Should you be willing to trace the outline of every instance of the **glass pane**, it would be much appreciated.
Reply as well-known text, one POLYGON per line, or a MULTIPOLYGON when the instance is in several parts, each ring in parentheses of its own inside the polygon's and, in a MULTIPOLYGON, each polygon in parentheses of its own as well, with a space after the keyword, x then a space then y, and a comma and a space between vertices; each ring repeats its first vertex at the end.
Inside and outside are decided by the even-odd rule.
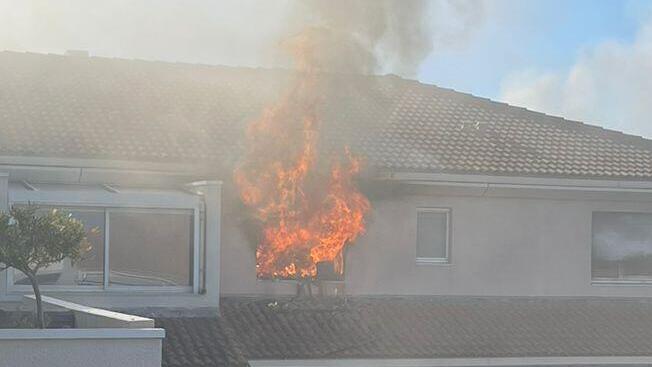
MULTIPOLYGON (((40 270, 37 275, 40 285, 57 285, 68 286, 79 285, 86 286, 90 285, 97 286, 103 284, 103 265, 104 243, 104 213, 102 210, 82 209, 64 209, 62 210, 70 213, 75 218, 83 222, 86 231, 87 237, 92 246, 90 250, 84 254, 82 260, 73 265, 68 259, 56 264, 53 264, 40 270)), ((23 273, 19 271, 14 271, 14 283, 18 285, 30 285, 29 281, 23 273)))
POLYGON ((592 269, 592 277, 597 278, 614 278, 625 279, 652 278, 652 214, 638 213, 593 213, 592 269))
POLYGON ((135 211, 116 211, 109 213, 109 250, 110 284, 117 285, 162 286, 191 286, 193 227, 192 211, 182 212, 177 211, 170 213, 135 211))
POLYGON ((443 212, 430 212, 424 211, 417 214, 417 258, 447 258, 447 252, 446 245, 447 239, 447 213, 443 212))

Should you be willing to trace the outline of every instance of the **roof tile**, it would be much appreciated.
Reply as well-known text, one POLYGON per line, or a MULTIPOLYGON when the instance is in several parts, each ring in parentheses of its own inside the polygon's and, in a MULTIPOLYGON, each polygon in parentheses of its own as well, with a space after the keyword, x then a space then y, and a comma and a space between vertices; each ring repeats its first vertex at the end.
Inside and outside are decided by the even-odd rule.
MULTIPOLYGON (((241 156, 245 126, 260 113, 263 106, 273 102, 295 75, 287 71, 239 68, 100 58, 1 52, 0 60, 0 154, 153 161, 200 161, 228 168, 241 156)), ((322 148, 329 152, 344 144, 366 158, 372 168, 407 171, 646 180, 652 180, 652 141, 547 115, 434 86, 390 76, 323 75, 322 148)))
POLYGON ((164 367, 219 366, 255 359, 443 358, 582 356, 652 356, 652 302, 645 300, 611 299, 432 297, 353 298, 345 301, 341 299, 316 299, 305 301, 293 301, 257 298, 253 299, 226 298, 221 302, 222 317, 198 318, 157 319, 158 324, 168 332, 164 348, 164 367))

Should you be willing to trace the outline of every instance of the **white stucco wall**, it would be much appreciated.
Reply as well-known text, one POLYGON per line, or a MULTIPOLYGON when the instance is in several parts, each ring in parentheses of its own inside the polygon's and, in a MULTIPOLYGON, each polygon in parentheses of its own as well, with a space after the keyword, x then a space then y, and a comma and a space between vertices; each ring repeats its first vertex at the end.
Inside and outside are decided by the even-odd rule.
MULTIPOLYGON (((72 367, 77 366, 91 367, 108 366, 160 367, 162 358, 162 341, 165 336, 165 330, 154 327, 154 320, 133 315, 118 313, 102 309, 98 309, 45 296, 43 299, 44 305, 73 312, 75 319, 74 328, 54 329, 0 329, 0 367, 19 366, 23 367, 58 366, 72 367)), ((25 296, 25 302, 33 304, 35 296, 25 296)))
MULTIPOLYGON (((134 335, 123 337, 116 336, 108 337, 89 337, 90 334, 97 334, 108 330, 99 328, 100 332, 88 329, 73 329, 63 330, 51 329, 49 330, 4 330, 12 331, 13 335, 5 335, 0 332, 0 367, 40 367, 44 366, 87 367, 123 367, 127 366, 142 367, 161 367, 161 337, 155 338, 148 336, 139 337, 134 335), (38 332, 38 336, 32 335, 38 332)), ((130 330, 143 335, 142 329, 130 330)), ((119 332, 125 333, 123 328, 119 332)))
MULTIPOLYGON (((652 286, 610 285, 592 285, 590 252, 592 211, 602 210, 652 212, 652 192, 625 193, 576 190, 552 190, 537 188, 506 188, 489 190, 481 186, 459 187, 404 185, 392 195, 374 199, 367 232, 346 254, 346 290, 348 294, 381 295, 470 295, 527 296, 652 296, 652 286), (446 207, 452 209, 451 264, 416 264, 416 207, 446 207)), ((237 223, 242 219, 225 213, 222 246, 222 294, 276 294, 294 292, 292 284, 256 280, 254 251, 237 223)))
MULTIPOLYGON (((346 291, 350 294, 502 295, 517 296, 542 295, 585 296, 652 296, 652 286, 593 285, 590 278, 591 212, 597 210, 652 211, 652 183, 526 178, 477 177, 470 181, 468 176, 435 177, 429 181, 415 174, 402 177, 396 190, 375 190, 367 232, 347 252, 346 291), (418 265, 415 260, 416 208, 429 206, 452 208, 451 264, 418 265)), ((296 286, 291 282, 258 281, 255 276, 255 236, 246 236, 245 218, 231 181, 226 179, 223 193, 215 187, 203 193, 208 215, 202 234, 208 242, 199 269, 205 276, 200 294, 151 291, 116 291, 64 292, 44 290, 47 295, 93 306, 122 309, 137 307, 218 307, 220 295, 293 294, 296 286)), ((138 183, 162 187, 187 184, 189 177, 209 177, 172 167, 146 173, 149 181, 138 183), (168 178, 175 172, 174 180, 168 178)), ((124 178, 123 167, 96 168, 96 163, 80 162, 90 166, 78 170, 102 173, 100 182, 115 184, 134 184, 124 178)), ((29 172, 12 167, 8 178, 45 182, 51 180, 51 173, 71 168, 50 168, 45 175, 42 167, 31 167, 29 172)), ((19 301, 22 293, 7 290, 4 273, 0 271, 0 301, 19 301)), ((0 182, 0 207, 7 204, 6 174, 0 182)), ((66 183, 79 183, 80 173, 76 172, 60 180, 66 183)))

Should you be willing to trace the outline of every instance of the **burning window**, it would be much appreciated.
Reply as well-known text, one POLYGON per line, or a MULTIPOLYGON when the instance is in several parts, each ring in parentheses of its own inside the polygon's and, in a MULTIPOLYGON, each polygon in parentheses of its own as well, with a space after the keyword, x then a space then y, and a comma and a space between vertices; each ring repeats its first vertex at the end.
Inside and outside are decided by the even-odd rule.
POLYGON ((355 179, 360 170, 361 160, 346 149, 327 156, 320 155, 319 140, 322 123, 319 113, 321 83, 313 63, 313 46, 309 35, 302 35, 292 42, 291 49, 301 70, 297 74, 296 82, 279 102, 264 109, 261 117, 251 123, 247 132, 247 153, 234 175, 244 204, 248 207, 259 225, 260 237, 256 253, 258 278, 308 279, 316 277, 318 267, 332 267, 334 273, 342 275, 343 271, 343 249, 364 231, 364 218, 369 208, 369 203, 365 196, 356 188, 355 179))

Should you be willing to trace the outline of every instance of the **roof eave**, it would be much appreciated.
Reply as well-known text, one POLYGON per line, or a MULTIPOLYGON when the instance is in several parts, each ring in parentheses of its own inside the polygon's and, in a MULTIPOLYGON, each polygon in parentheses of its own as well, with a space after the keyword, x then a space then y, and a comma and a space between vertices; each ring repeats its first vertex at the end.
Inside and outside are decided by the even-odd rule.
POLYGON ((652 364, 652 356, 552 356, 548 357, 518 357, 496 358, 439 358, 417 359, 324 359, 268 360, 250 360, 249 364, 253 367, 322 367, 331 366, 354 367, 372 366, 383 367, 433 367, 446 366, 450 367, 491 366, 569 366, 626 365, 639 366, 652 364))
POLYGON ((652 180, 635 180, 588 178, 572 178, 529 176, 512 176, 469 174, 435 173, 403 171, 399 172, 386 170, 377 172, 376 179, 415 184, 433 184, 470 185, 474 186, 481 185, 488 185, 508 187, 551 188, 555 187, 577 189, 629 191, 636 190, 652 190, 652 180))

